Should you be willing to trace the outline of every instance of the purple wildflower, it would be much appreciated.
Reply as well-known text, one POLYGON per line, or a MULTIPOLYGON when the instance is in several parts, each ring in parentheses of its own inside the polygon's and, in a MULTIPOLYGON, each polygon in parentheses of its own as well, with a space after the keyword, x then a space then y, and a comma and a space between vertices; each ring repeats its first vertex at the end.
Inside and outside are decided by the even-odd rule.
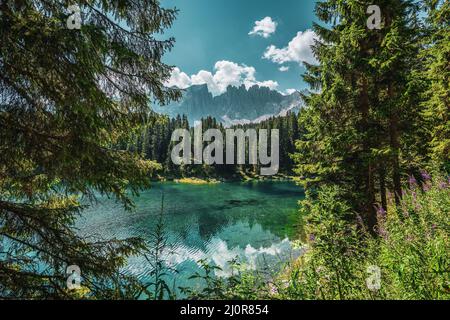
POLYGON ((414 188, 417 184, 417 182, 416 178, 412 175, 410 176, 409 176, 408 180, 410 187, 410 188, 414 188))
POLYGON ((415 210, 418 211, 419 211, 423 208, 421 204, 416 202, 415 203, 415 210))
POLYGON ((378 234, 384 238, 386 241, 388 238, 388 233, 384 227, 379 227, 378 230, 378 234))
POLYGON ((385 215, 386 217, 386 211, 382 206, 378 206, 377 209, 377 214, 378 214, 384 217, 385 215))
POLYGON ((441 181, 438 186, 440 190, 441 189, 442 190, 447 188, 447 183, 443 181, 441 181))
POLYGON ((377 219, 379 223, 384 221, 386 217, 386 211, 382 206, 378 205, 377 207, 376 205, 377 219))
POLYGON ((423 191, 428 192, 431 188, 431 184, 428 182, 426 182, 423 186, 423 191))
POLYGON ((424 170, 422 170, 421 173, 422 178, 424 181, 428 181, 431 180, 431 175, 429 173, 424 170))
POLYGON ((276 286, 274 284, 270 283, 269 286, 269 291, 271 295, 275 295, 278 294, 278 290, 276 286))
POLYGON ((309 240, 312 242, 316 241, 315 240, 315 235, 314 234, 310 234, 309 236, 309 240))

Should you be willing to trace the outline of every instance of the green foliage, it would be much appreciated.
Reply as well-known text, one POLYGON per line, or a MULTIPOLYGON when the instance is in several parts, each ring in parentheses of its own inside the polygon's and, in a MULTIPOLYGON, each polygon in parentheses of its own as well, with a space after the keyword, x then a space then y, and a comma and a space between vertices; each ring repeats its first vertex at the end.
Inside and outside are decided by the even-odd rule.
POLYGON ((428 122, 431 134, 431 140, 429 144, 431 151, 431 155, 436 164, 441 166, 443 170, 450 171, 450 121, 449 117, 450 105, 450 90, 449 86, 450 80, 450 28, 449 24, 450 16, 450 4, 447 0, 441 4, 436 0, 426 0, 428 12, 427 37, 425 37, 425 46, 422 51, 422 55, 426 60, 425 78, 428 84, 427 89, 424 94, 425 100, 423 104, 424 109, 424 115, 428 122))
MULTIPOLYGON (((191 137, 194 137, 194 128, 190 126, 186 116, 171 118, 167 116, 153 114, 148 120, 145 126, 138 132, 128 139, 117 144, 119 148, 129 150, 142 155, 146 159, 152 160, 161 164, 161 169, 157 173, 165 177, 215 177, 234 178, 238 179, 244 176, 254 176, 259 174, 260 170, 259 165, 231 165, 226 164, 220 165, 216 164, 212 165, 186 165, 178 166, 173 164, 171 158, 171 149, 179 142, 171 142, 171 138, 172 132, 176 129, 185 128, 190 130, 191 137)), ((299 128, 297 115, 293 112, 288 112, 286 116, 272 117, 257 124, 236 125, 230 128, 235 129, 243 129, 244 131, 250 129, 267 129, 269 133, 268 138, 270 140, 270 129, 279 129, 280 145, 279 155, 280 157, 280 173, 291 174, 294 164, 291 156, 295 151, 295 142, 299 137, 301 133, 299 128)), ((201 119, 203 132, 209 129, 219 129, 225 138, 225 127, 214 118, 209 117, 201 119)), ((246 150, 249 150, 247 139, 246 144, 246 150)), ((206 147, 209 143, 205 142, 202 147, 206 147)), ((191 149, 193 148, 194 139, 191 139, 192 144, 191 149)), ((224 162, 226 158, 226 154, 224 154, 224 162)), ((248 162, 248 151, 246 155, 248 162)))
POLYGON ((317 200, 308 205, 305 200, 305 205, 302 210, 306 216, 307 230, 311 251, 304 256, 304 261, 308 261, 307 274, 312 275, 313 282, 307 276, 304 289, 301 279, 297 285, 297 290, 303 290, 308 287, 312 296, 305 292, 307 298, 311 299, 315 296, 322 299, 351 299, 356 297, 356 292, 360 291, 363 284, 358 282, 358 278, 363 271, 361 261, 364 255, 365 240, 361 235, 352 219, 352 212, 350 206, 340 199, 339 189, 335 187, 324 187, 318 194, 317 200))
POLYGON ((423 2, 429 14, 424 24, 419 24, 417 4, 410 1, 379 1, 383 22, 381 30, 364 30, 364 9, 368 2, 330 0, 317 3, 316 12, 321 20, 332 24, 330 29, 316 25, 316 31, 324 41, 316 43, 315 50, 320 66, 309 66, 305 79, 315 91, 305 97, 309 105, 298 118, 305 132, 297 143, 298 152, 294 156, 299 181, 306 188, 307 196, 301 212, 307 217, 307 228, 314 239, 309 242, 310 250, 302 259, 300 266, 289 273, 291 285, 281 295, 288 298, 357 299, 387 298, 392 299, 449 299, 448 255, 449 199, 448 181, 431 181, 428 174, 418 169, 426 167, 448 171, 448 92, 448 69, 449 3, 431 0, 423 2), (379 266, 382 271, 382 287, 377 291, 368 290, 365 284, 366 268, 373 265, 379 266), (415 174, 419 182, 410 178, 413 189, 405 188, 406 181, 415 174))
POLYGON ((426 151, 427 137, 424 120, 419 108, 423 83, 414 76, 423 68, 418 57, 421 30, 417 17, 417 5, 410 1, 399 0, 391 1, 379 1, 375 3, 381 8, 382 24, 381 29, 369 30, 366 25, 367 16, 366 10, 372 1, 350 1, 329 0, 316 3, 316 14, 328 27, 315 24, 315 31, 321 38, 314 44, 314 52, 319 62, 318 66, 307 65, 307 72, 304 78, 314 90, 306 95, 307 106, 300 118, 300 124, 305 130, 297 144, 298 151, 294 156, 297 166, 296 171, 300 182, 307 188, 325 186, 338 186, 344 199, 355 212, 359 212, 368 229, 372 232, 376 222, 375 204, 379 201, 385 210, 387 189, 393 190, 398 203, 401 197, 401 186, 408 175, 425 166, 428 159, 426 151))
POLYGON ((450 185, 448 180, 437 179, 433 181, 426 181, 421 188, 417 185, 412 184, 410 189, 406 192, 401 206, 397 208, 391 202, 392 212, 379 221, 379 227, 385 229, 385 236, 373 240, 372 247, 377 250, 377 263, 383 271, 382 275, 383 279, 382 294, 389 299, 450 299, 450 272, 449 240, 450 222, 449 218, 450 208, 450 185))
POLYGON ((285 285, 277 288, 281 299, 357 299, 359 293, 364 290, 365 283, 360 281, 365 271, 364 260, 367 254, 364 249, 367 245, 367 241, 354 221, 350 220, 353 214, 348 204, 340 200, 341 192, 337 187, 324 187, 318 192, 316 200, 312 201, 304 200, 302 211, 305 213, 306 229, 308 236, 308 249, 293 268, 283 276, 285 285))
POLYGON ((229 299, 234 300, 249 300, 266 299, 270 298, 273 291, 273 287, 267 287, 268 278, 264 271, 252 271, 248 270, 237 260, 230 261, 231 275, 226 278, 216 276, 215 271, 222 271, 220 267, 210 264, 208 261, 202 260, 199 263, 202 270, 189 277, 199 282, 201 289, 185 288, 181 288, 182 292, 189 299, 194 299, 223 300, 229 299))
POLYGON ((83 1, 79 4, 84 17, 80 30, 68 30, 66 21, 70 14, 67 9, 73 1, 0 1, 0 242, 3 246, 0 255, 0 296, 10 298, 132 298, 140 291, 136 279, 121 274, 120 269, 126 262, 128 256, 140 253, 146 246, 140 239, 114 239, 110 241, 82 238, 72 226, 81 209, 80 198, 92 199, 99 193, 114 196, 129 209, 132 205, 126 192, 136 193, 149 184, 149 176, 157 167, 154 162, 144 160, 136 153, 112 148, 123 136, 131 133, 141 126, 148 116, 149 97, 162 104, 180 96, 178 90, 165 88, 163 84, 170 76, 171 68, 160 61, 163 54, 173 46, 173 39, 159 40, 152 35, 172 25, 176 10, 162 9, 157 0, 139 1, 83 1), (83 293, 67 290, 65 268, 73 263, 81 268, 83 293))
POLYGON ((448 244, 449 240, 450 182, 438 178, 433 181, 429 180, 420 187, 416 184, 406 191, 400 207, 396 206, 393 197, 389 201, 389 215, 379 208, 376 238, 369 234, 359 218, 350 222, 349 216, 355 216, 345 201, 340 200, 341 192, 337 187, 325 187, 318 191, 316 200, 311 202, 306 200, 303 207, 306 215, 308 238, 307 251, 294 263, 289 265, 279 273, 268 277, 260 273, 244 271, 235 274, 227 280, 218 279, 211 274, 215 267, 205 265, 205 274, 194 276, 206 282, 208 288, 198 293, 190 291, 191 297, 222 299, 291 299, 295 300, 312 299, 338 300, 343 299, 415 299, 450 299, 450 277, 448 268, 450 261, 448 244), (370 269, 373 265, 380 269, 380 288, 369 288, 367 284, 372 274, 370 269))
POLYGON ((389 214, 379 209, 377 227, 378 233, 375 238, 369 235, 358 221, 348 222, 349 206, 339 199, 339 191, 334 188, 325 188, 318 192, 318 199, 307 207, 308 232, 310 232, 309 249, 296 266, 283 276, 289 285, 278 287, 279 298, 286 299, 450 299, 450 277, 448 267, 450 263, 448 243, 449 239, 450 185, 447 181, 437 179, 425 183, 422 190, 417 184, 406 192, 399 208, 395 204, 392 198, 389 204, 389 214), (372 291, 365 284, 370 275, 367 271, 368 266, 377 266, 381 269, 380 289, 372 291))
POLYGON ((144 253, 144 258, 151 267, 151 271, 149 275, 151 280, 147 283, 145 285, 141 293, 137 298, 144 298, 156 300, 171 299, 176 299, 175 287, 171 288, 166 280, 167 276, 178 273, 177 271, 166 264, 164 260, 164 255, 168 253, 171 248, 168 242, 167 234, 165 229, 164 214, 164 194, 163 192, 161 202, 161 208, 155 228, 150 235, 150 239, 148 242, 148 249, 146 253, 144 253))

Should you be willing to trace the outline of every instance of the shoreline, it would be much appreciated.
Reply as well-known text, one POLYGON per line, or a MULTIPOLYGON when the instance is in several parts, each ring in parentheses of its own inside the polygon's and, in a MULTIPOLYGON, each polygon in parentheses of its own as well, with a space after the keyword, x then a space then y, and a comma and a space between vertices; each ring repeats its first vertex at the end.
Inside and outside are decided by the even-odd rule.
POLYGON ((183 177, 167 177, 159 176, 150 180, 153 182, 174 182, 184 184, 199 185, 214 184, 230 182, 241 182, 264 181, 293 181, 294 177, 290 175, 284 174, 279 174, 272 176, 264 176, 256 175, 250 176, 246 175, 229 177, 199 177, 195 176, 183 177))

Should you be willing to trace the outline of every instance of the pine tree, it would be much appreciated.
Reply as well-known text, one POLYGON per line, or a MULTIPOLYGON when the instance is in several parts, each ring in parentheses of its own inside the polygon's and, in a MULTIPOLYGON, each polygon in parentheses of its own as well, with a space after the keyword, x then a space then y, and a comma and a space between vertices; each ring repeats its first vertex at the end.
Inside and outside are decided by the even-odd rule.
POLYGON ((25 0, 21 1, 0 1, 0 243, 4 245, 0 257, 0 296, 12 298, 70 298, 74 293, 66 288, 66 269, 68 265, 78 265, 81 270, 86 297, 107 298, 130 298, 138 294, 139 286, 135 278, 122 275, 119 270, 128 256, 139 252, 145 248, 143 241, 136 238, 105 241, 101 239, 88 241, 79 236, 72 227, 81 210, 80 197, 93 198, 96 192, 115 196, 127 208, 133 206, 125 190, 135 193, 148 184, 148 176, 155 167, 152 162, 144 161, 136 154, 113 147, 126 135, 133 133, 147 118, 149 97, 162 104, 179 97, 178 90, 166 88, 162 85, 170 76, 171 68, 161 62, 162 55, 173 46, 173 39, 158 40, 152 36, 170 26, 176 14, 176 10, 160 8, 158 0, 134 1, 80 1, 83 20, 80 29, 68 29, 66 23, 71 13, 67 9, 71 1, 49 1, 25 0))
POLYGON ((408 172, 418 171, 418 169, 426 160, 423 156, 425 150, 419 148, 427 142, 416 143, 427 135, 422 128, 424 123, 420 111, 420 94, 423 89, 421 81, 415 76, 414 71, 420 69, 422 64, 418 57, 420 42, 420 27, 417 17, 418 8, 413 2, 400 0, 381 2, 384 21, 383 27, 380 31, 381 42, 376 52, 376 56, 371 61, 377 71, 376 88, 378 92, 376 96, 378 119, 385 130, 381 130, 389 139, 386 144, 387 148, 382 147, 377 150, 386 154, 389 162, 386 166, 392 169, 392 188, 397 205, 399 204, 402 193, 402 180, 408 172))
POLYGON ((313 47, 320 65, 306 65, 307 71, 304 77, 313 90, 303 97, 309 105, 300 117, 300 124, 307 132, 297 145, 299 151, 295 156, 298 172, 305 187, 328 185, 338 185, 343 198, 353 205, 354 211, 361 213, 369 230, 373 232, 376 221, 375 207, 379 202, 386 208, 386 190, 389 186, 394 191, 397 202, 401 196, 401 180, 406 169, 403 160, 409 154, 407 138, 413 137, 415 128, 421 124, 417 109, 419 94, 411 93, 416 85, 411 76, 412 66, 418 61, 414 58, 417 54, 416 7, 409 1, 377 1, 383 15, 381 29, 369 30, 366 25, 367 19, 366 8, 373 3, 369 1, 350 1, 331 0, 316 3, 316 15, 324 22, 332 26, 328 28, 315 24, 315 30, 321 39, 313 47))
POLYGON ((426 44, 422 54, 426 57, 427 67, 425 73, 428 86, 423 105, 425 109, 424 114, 428 122, 428 126, 431 132, 431 141, 429 145, 431 150, 431 156, 438 167, 448 172, 450 171, 450 120, 449 116, 450 110, 450 24, 450 4, 448 1, 426 0, 426 7, 428 11, 426 44))

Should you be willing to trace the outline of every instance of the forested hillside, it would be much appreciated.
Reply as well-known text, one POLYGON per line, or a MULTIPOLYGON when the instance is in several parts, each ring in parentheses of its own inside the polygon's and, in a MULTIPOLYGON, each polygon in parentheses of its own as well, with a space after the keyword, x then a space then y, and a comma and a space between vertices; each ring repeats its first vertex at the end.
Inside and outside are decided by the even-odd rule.
MULTIPOLYGON (((260 165, 215 164, 213 165, 184 165, 180 166, 172 164, 171 155, 172 147, 179 142, 171 142, 172 133, 176 128, 189 129, 192 137, 194 136, 194 129, 188 120, 187 116, 178 116, 175 118, 170 118, 166 116, 154 114, 140 132, 136 134, 130 139, 118 145, 118 147, 140 155, 146 159, 156 161, 161 165, 161 169, 157 173, 162 178, 189 177, 236 179, 241 179, 248 176, 254 177, 259 175, 260 169, 260 165)), ((280 147, 279 151, 280 157, 280 168, 279 173, 289 175, 293 173, 294 164, 292 159, 292 155, 295 150, 295 142, 300 136, 300 129, 298 125, 298 114, 288 111, 286 116, 272 117, 259 123, 230 126, 229 129, 241 129, 246 132, 249 129, 266 129, 270 131, 272 129, 278 129, 280 138, 280 147)), ((202 131, 204 132, 209 129, 219 129, 225 137, 225 128, 221 122, 212 117, 201 119, 202 131)), ((248 160, 249 141, 247 139, 246 144, 246 164, 248 160)), ((203 143, 204 148, 209 143, 203 143)), ((194 140, 191 141, 193 146, 194 140)))

